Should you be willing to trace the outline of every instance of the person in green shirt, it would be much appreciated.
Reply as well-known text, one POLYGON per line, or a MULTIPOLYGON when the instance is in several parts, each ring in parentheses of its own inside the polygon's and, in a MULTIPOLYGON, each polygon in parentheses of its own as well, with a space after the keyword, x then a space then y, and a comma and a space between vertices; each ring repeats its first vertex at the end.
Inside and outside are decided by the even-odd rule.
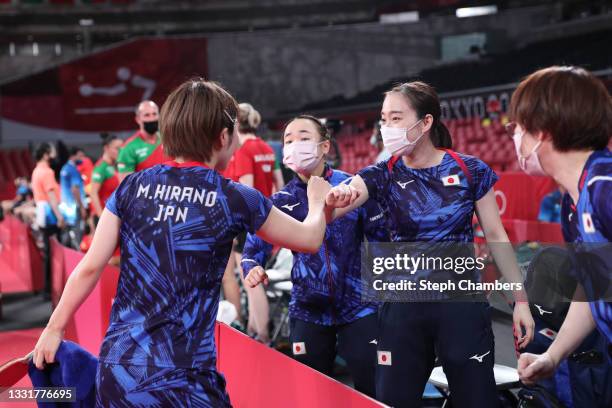
POLYGON ((127 175, 153 166, 167 161, 163 153, 163 148, 158 130, 159 109, 155 102, 148 100, 144 100, 137 106, 135 120, 139 126, 139 130, 136 133, 126 140, 119 153, 117 161, 117 166, 119 174, 119 181, 122 181, 127 175))

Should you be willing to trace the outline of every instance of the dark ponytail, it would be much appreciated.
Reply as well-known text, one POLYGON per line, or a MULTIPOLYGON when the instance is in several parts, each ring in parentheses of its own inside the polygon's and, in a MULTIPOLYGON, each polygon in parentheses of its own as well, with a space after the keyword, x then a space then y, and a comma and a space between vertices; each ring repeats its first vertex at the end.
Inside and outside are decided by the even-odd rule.
POLYGON ((431 136, 432 144, 437 148, 448 149, 452 149, 452 139, 449 131, 445 124, 439 120, 434 126, 431 132, 431 136))
POLYGON ((423 119, 428 113, 434 118, 430 132, 430 138, 433 145, 437 148, 444 148, 448 149, 452 148, 452 139, 449 131, 441 120, 441 113, 440 102, 437 94, 433 87, 421 81, 413 81, 396 86, 386 93, 387 94, 394 92, 402 94, 408 101, 412 107, 416 112, 419 119, 423 119))

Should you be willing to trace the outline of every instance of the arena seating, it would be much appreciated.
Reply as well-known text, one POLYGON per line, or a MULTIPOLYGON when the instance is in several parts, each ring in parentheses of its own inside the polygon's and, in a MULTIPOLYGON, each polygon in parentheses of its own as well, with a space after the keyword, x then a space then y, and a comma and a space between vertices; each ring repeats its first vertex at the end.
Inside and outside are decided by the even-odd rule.
MULTIPOLYGON (((507 121, 506 117, 480 120, 479 118, 461 119, 453 119, 445 122, 453 138, 453 149, 458 152, 476 156, 484 161, 497 171, 517 171, 518 167, 514 145, 512 139, 506 135, 504 125, 507 121)), ((369 142, 372 133, 371 129, 361 130, 357 127, 348 125, 337 136, 338 143, 342 157, 342 169, 350 173, 354 173, 360 169, 374 162, 378 152, 369 142)))
POLYGON ((372 134, 372 130, 366 130, 358 133, 341 132, 337 137, 338 145, 342 158, 342 170, 343 170, 352 174, 374 162, 378 153, 375 147, 370 144, 370 138, 372 134))

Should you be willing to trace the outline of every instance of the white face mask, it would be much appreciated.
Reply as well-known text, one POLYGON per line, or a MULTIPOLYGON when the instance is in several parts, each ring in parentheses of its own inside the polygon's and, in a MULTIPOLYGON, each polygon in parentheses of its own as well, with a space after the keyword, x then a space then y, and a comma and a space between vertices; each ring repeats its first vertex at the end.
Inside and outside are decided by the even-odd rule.
POLYGON ((297 141, 285 145, 283 149, 283 163, 292 170, 298 173, 309 173, 317 167, 323 156, 318 156, 318 146, 325 142, 303 141, 297 141))
POLYGON ((513 139, 518 158, 519 165, 522 170, 527 174, 535 176, 542 176, 546 175, 542 167, 538 157, 537 150, 541 145, 541 141, 538 141, 531 151, 527 156, 523 156, 520 149, 522 144, 523 132, 517 132, 513 134, 513 139))
POLYGON ((423 133, 413 141, 408 141, 407 133, 420 123, 423 119, 419 120, 409 128, 396 128, 385 126, 381 126, 381 133, 385 149, 394 156, 408 155, 412 152, 424 134, 423 133))

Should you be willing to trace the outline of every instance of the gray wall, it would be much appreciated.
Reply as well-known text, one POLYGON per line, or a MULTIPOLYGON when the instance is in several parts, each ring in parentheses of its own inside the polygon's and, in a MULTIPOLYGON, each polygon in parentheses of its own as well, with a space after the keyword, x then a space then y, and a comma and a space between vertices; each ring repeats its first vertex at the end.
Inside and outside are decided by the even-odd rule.
POLYGON ((220 81, 242 101, 250 101, 266 117, 284 110, 298 109, 305 104, 322 100, 338 95, 352 96, 395 77, 408 76, 439 63, 439 40, 442 35, 487 31, 496 33, 495 38, 504 40, 496 42, 495 47, 509 46, 525 36, 532 29, 555 20, 555 9, 535 8, 511 10, 496 15, 456 20, 455 16, 431 17, 417 23, 405 24, 383 25, 377 23, 325 28, 209 35, 209 74, 212 79, 220 81))

